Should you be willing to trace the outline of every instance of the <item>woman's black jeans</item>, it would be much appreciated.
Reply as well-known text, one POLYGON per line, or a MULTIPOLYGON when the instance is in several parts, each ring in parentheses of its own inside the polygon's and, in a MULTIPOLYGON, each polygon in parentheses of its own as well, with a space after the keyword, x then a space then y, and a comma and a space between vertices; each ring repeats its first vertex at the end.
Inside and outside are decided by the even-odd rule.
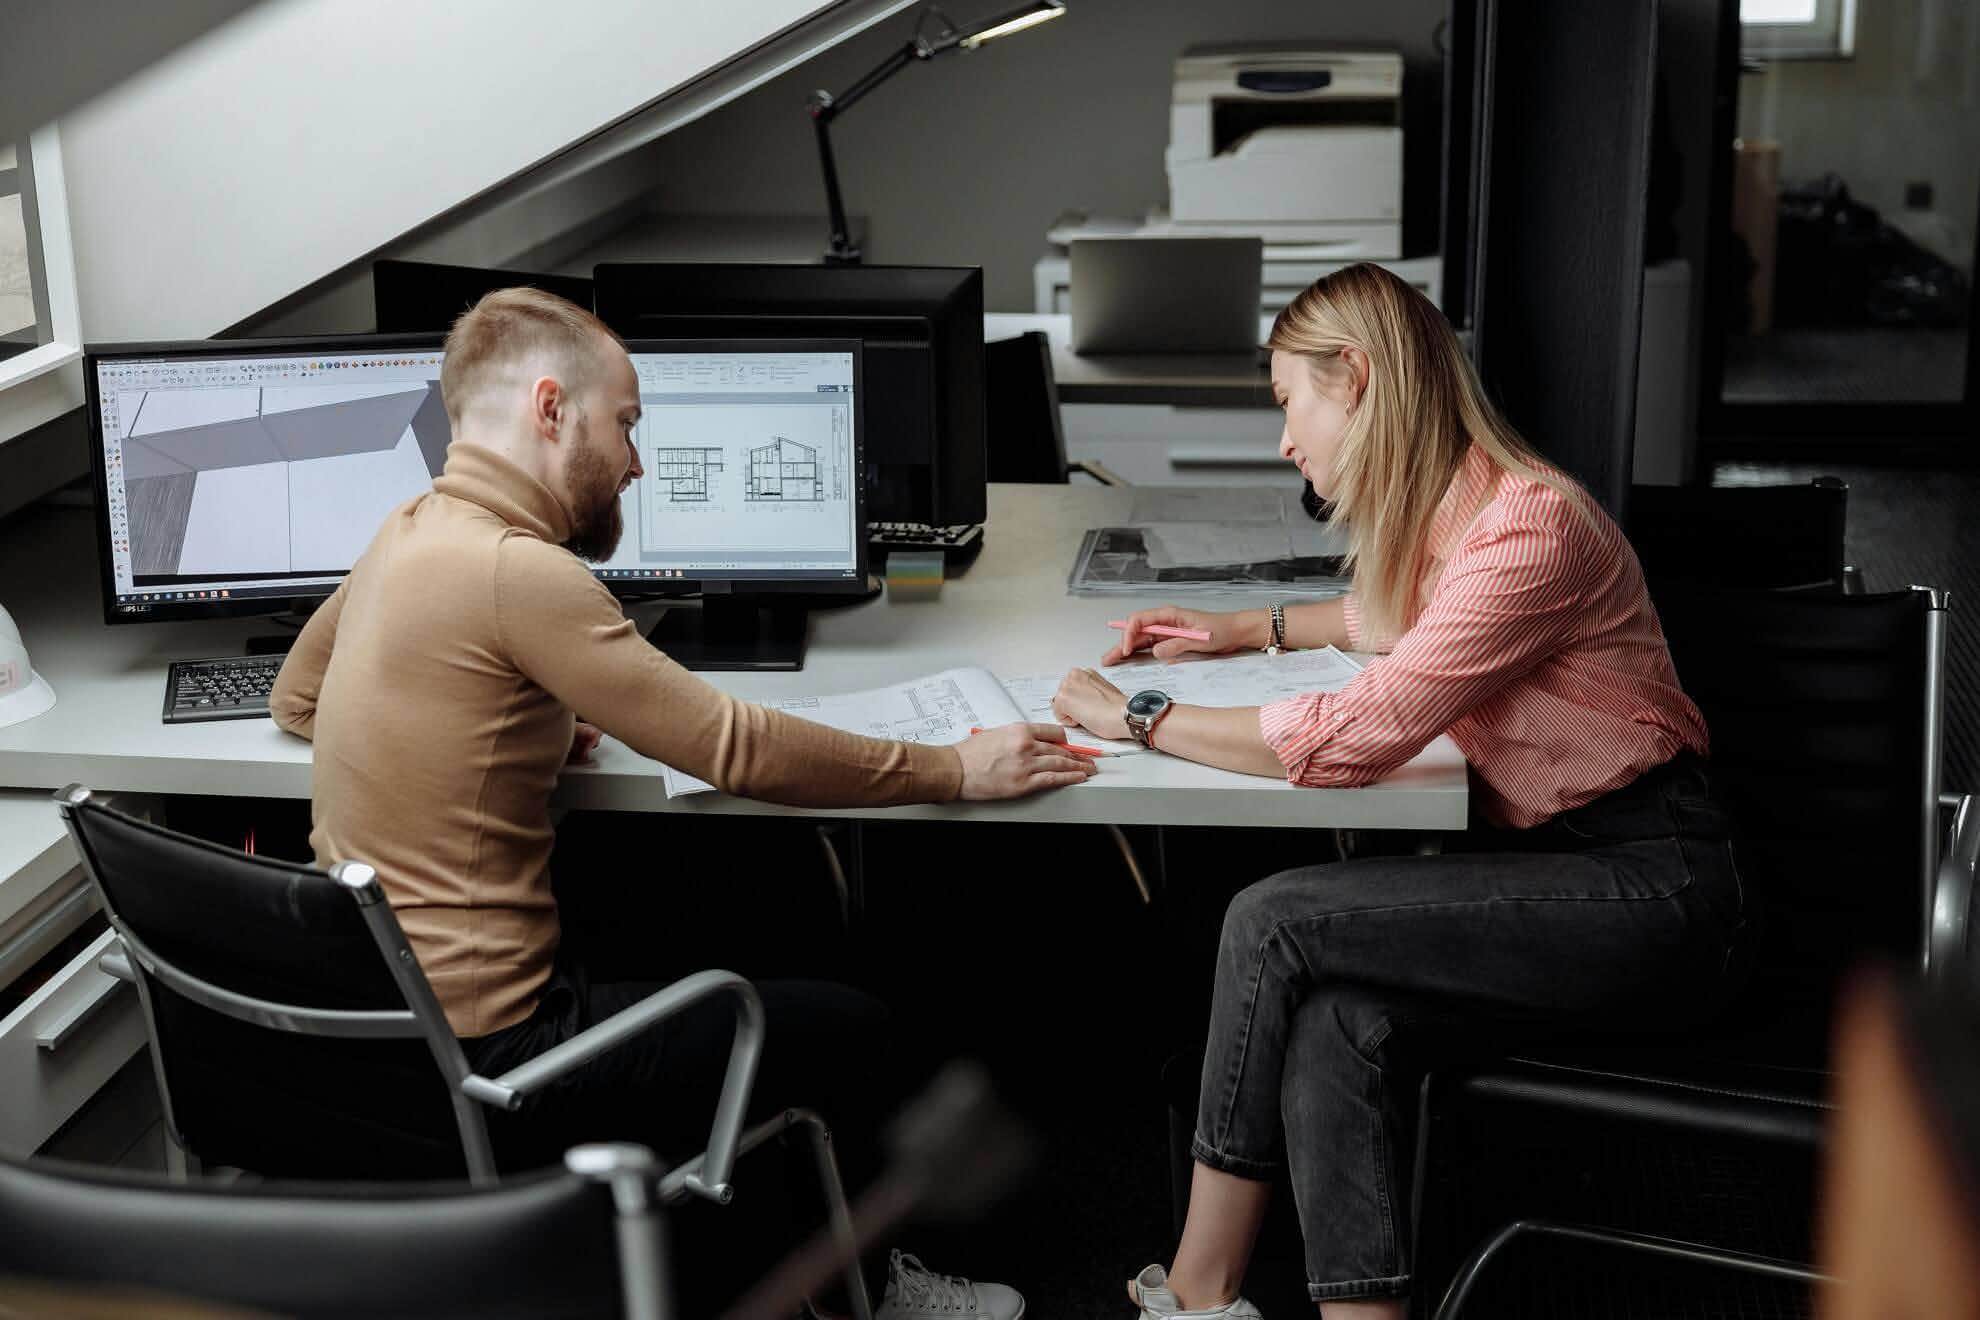
POLYGON ((1704 764, 1687 754, 1620 789, 1530 830, 1473 829, 1440 855, 1363 858, 1281 872, 1235 897, 1224 919, 1193 1155, 1211 1168, 1262 1181, 1287 1168, 1304 1237, 1309 1294, 1317 1301, 1407 1294, 1408 1093, 1385 1045, 1418 1030, 1450 1040, 1515 1039, 1561 1030, 1679 1029, 1708 1016, 1723 999, 1746 917, 1727 819, 1713 799, 1704 764))

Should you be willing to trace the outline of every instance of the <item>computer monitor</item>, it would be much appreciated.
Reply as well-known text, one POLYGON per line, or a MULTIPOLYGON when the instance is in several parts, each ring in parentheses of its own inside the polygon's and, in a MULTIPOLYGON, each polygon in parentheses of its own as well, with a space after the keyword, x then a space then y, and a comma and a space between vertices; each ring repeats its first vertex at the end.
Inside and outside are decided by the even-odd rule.
POLYGON ((443 466, 451 432, 440 392, 441 338, 427 335, 90 346, 85 368, 105 618, 110 624, 269 613, 331 595, 391 509, 428 488, 443 466))
POLYGON ((679 263, 602 264, 594 269, 595 310, 608 325, 628 339, 649 337, 740 338, 833 336, 859 339, 865 345, 866 487, 868 519, 939 524, 981 523, 987 515, 982 273, 978 268, 679 263))
POLYGON ((616 552, 595 571, 619 595, 701 593, 700 609, 670 609, 648 636, 674 659, 695 669, 797 669, 802 664, 807 597, 855 597, 868 592, 863 469, 865 388, 859 340, 748 340, 738 341, 627 341, 639 385, 642 415, 634 437, 644 475, 620 495, 624 529, 616 552))
MULTIPOLYGON (((441 340, 427 336, 92 346, 86 363, 105 618, 112 623, 269 613, 332 593, 393 508, 427 491, 444 465, 452 432, 440 394, 441 340)), ((684 664, 706 668, 798 668, 805 622, 802 597, 863 594, 867 583, 861 473, 861 351, 857 340, 633 343, 644 411, 638 437, 646 476, 621 496, 626 529, 615 555, 592 571, 618 595, 703 593, 702 610, 671 610, 653 636, 684 664)))
POLYGON ((587 278, 423 262, 386 259, 372 262, 376 330, 381 333, 447 332, 462 313, 487 293, 501 288, 527 286, 555 294, 588 309, 592 307, 592 281, 587 278))

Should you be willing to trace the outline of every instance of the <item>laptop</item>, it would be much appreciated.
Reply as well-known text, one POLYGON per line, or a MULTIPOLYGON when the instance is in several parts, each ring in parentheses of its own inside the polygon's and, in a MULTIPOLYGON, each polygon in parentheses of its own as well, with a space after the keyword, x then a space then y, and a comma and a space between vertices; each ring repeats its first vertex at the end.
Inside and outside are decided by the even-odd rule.
POLYGON ((1258 346, 1261 309, 1262 238, 1254 237, 1165 237, 1079 237, 1070 242, 1071 345, 1075 352, 1085 354, 1167 353, 1252 354, 1258 346))

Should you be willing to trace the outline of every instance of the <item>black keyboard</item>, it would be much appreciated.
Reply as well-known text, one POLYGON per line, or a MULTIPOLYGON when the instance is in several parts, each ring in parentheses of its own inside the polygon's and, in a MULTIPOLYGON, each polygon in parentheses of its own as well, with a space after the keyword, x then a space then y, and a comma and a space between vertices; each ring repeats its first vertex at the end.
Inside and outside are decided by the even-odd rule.
POLYGON ((887 557, 894 551, 942 553, 946 567, 968 562, 982 549, 985 528, 980 524, 935 525, 904 522, 870 522, 868 526, 869 562, 877 569, 882 568, 887 557))
POLYGON ((168 671, 162 716, 164 723, 208 721, 264 717, 269 714, 268 694, 286 656, 279 654, 171 662, 168 671))

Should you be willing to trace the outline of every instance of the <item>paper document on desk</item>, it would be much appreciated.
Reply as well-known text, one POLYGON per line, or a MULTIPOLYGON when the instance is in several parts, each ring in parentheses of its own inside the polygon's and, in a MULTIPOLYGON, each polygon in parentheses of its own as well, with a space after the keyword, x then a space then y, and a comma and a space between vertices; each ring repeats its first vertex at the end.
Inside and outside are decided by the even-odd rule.
MULTIPOLYGON (((850 733, 899 741, 949 745, 967 738, 972 727, 988 727, 1024 721, 1025 715, 992 673, 977 667, 963 667, 859 692, 763 701, 759 705, 850 733)), ((712 785, 671 767, 663 767, 663 778, 668 798, 712 790, 712 785)))
MULTIPOLYGON (((1021 722, 1057 723, 1050 704, 1066 671, 1002 678, 980 667, 963 667, 860 692, 767 701, 759 704, 851 733, 902 741, 951 745, 969 737, 969 729, 1021 722)), ((1352 680, 1362 667, 1338 650, 1330 647, 1271 656, 1259 653, 1173 662, 1146 660, 1103 668, 1100 672, 1126 693, 1157 688, 1178 702, 1221 707, 1258 705, 1306 692, 1339 689, 1352 680)), ((663 765, 663 782, 669 799, 712 790, 711 784, 663 765)), ((1118 756, 1142 752, 1137 743, 1101 739, 1082 732, 1073 739, 1118 756)))
POLYGON ((1147 690, 1161 690, 1177 703, 1218 707, 1259 706, 1301 694, 1342 689, 1363 670, 1358 662, 1331 646, 1323 648, 1288 652, 1275 656, 1257 652, 1165 662, 1143 658, 1098 671, 1126 694, 1147 690))

